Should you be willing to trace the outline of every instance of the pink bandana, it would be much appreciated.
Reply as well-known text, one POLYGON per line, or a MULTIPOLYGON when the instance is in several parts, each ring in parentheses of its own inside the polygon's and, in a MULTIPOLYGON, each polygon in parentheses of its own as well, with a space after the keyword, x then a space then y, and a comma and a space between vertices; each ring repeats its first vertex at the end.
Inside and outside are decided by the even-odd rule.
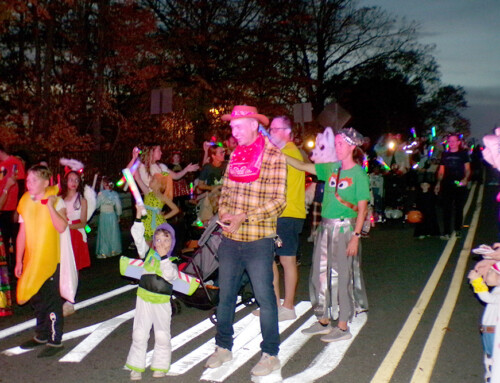
POLYGON ((232 155, 229 163, 228 174, 230 180, 237 182, 242 182, 246 183, 254 181, 259 178, 265 144, 265 140, 261 133, 259 134, 256 140, 251 145, 245 146, 237 146, 232 155))

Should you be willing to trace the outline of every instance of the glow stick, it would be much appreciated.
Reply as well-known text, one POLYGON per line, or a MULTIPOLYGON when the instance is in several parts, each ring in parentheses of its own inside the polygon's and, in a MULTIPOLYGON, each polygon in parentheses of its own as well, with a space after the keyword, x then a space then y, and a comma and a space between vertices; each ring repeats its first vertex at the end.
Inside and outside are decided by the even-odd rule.
POLYGON ((130 169, 126 168, 121 171, 122 172, 133 195, 136 203, 141 209, 141 213, 143 216, 148 214, 144 206, 144 203, 136 183, 134 179, 130 170, 130 169))
POLYGON ((376 159, 382 166, 383 164, 383 166, 386 170, 390 170, 390 168, 383 160, 380 156, 376 159))
POLYGON ((434 150, 434 146, 431 146, 431 147, 428 153, 428 157, 431 158, 433 154, 434 150))
POLYGON ((411 128, 411 132, 414 138, 417 138, 416 132, 415 128, 411 128))
MULTIPOLYGON (((138 157, 130 168, 130 172, 133 174, 135 174, 135 172, 140 164, 141 163, 139 158, 138 157)), ((125 177, 122 177, 118 182, 117 180, 116 186, 120 187, 125 184, 125 177)))
POLYGON ((431 132, 432 138, 436 137, 436 129, 434 125, 431 129, 431 132))

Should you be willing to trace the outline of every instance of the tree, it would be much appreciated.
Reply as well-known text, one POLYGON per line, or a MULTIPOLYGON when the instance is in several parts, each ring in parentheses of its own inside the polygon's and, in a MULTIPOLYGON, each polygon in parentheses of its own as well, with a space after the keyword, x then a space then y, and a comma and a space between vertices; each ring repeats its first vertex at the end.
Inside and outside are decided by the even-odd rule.
POLYGON ((467 136, 470 132, 470 122, 461 115, 461 111, 468 107, 465 97, 466 93, 462 87, 457 87, 448 85, 439 87, 431 96, 429 100, 423 103, 422 107, 425 118, 425 126, 429 129, 433 126, 437 127, 438 134, 443 134, 449 131, 460 132, 467 136))
POLYGON ((282 42, 282 55, 280 65, 282 77, 293 81, 302 101, 311 101, 316 115, 320 113, 327 102, 334 100, 338 95, 339 84, 358 73, 362 73, 375 63, 383 62, 390 66, 391 62, 400 63, 400 56, 406 52, 422 52, 426 50, 416 42, 417 24, 404 22, 399 23, 387 13, 376 7, 358 7, 356 1, 338 0, 281 0, 274 2, 270 2, 266 9, 268 17, 267 22, 268 27, 273 29, 278 41, 282 42))

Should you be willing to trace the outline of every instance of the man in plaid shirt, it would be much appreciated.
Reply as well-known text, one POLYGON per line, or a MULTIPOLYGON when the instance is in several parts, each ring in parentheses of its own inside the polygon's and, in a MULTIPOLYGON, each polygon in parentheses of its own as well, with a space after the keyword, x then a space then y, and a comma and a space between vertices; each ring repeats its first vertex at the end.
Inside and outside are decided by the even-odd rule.
POLYGON ((252 375, 266 375, 281 367, 277 356, 279 349, 278 313, 273 285, 273 273, 272 268, 277 219, 286 206, 286 161, 280 150, 258 131, 259 122, 265 126, 269 123, 268 117, 257 113, 257 108, 243 105, 234 107, 231 114, 223 115, 222 119, 230 122, 233 135, 238 142, 238 146, 233 152, 226 172, 219 202, 219 215, 223 230, 223 239, 218 249, 219 265, 219 301, 217 312, 216 350, 206 362, 206 367, 215 368, 232 359, 233 325, 236 299, 241 286, 242 275, 246 270, 250 278, 256 299, 260 307, 260 321, 263 340, 261 344, 262 356, 259 362, 252 370, 252 375))

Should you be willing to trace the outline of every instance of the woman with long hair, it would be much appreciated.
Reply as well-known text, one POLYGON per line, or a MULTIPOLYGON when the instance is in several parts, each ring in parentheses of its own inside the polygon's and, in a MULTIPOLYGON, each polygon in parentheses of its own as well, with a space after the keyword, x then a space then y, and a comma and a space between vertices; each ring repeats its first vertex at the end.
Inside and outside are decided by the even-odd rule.
MULTIPOLYGON (((162 155, 162 151, 159 144, 154 143, 144 146, 142 154, 140 156, 141 164, 138 169, 138 176, 140 177, 143 184, 150 188, 150 182, 153 176, 158 173, 165 175, 170 175, 173 180, 177 180, 183 177, 186 173, 196 171, 199 169, 199 165, 190 163, 185 168, 180 171, 176 172, 170 169, 164 164, 160 162, 162 155)), ((169 194, 171 200, 173 197, 173 183, 170 187, 171 192, 169 194)), ((145 194, 152 190, 142 191, 145 194)), ((134 150, 133 155, 137 155, 134 150)))
MULTIPOLYGON (((90 256, 87 243, 87 236, 84 229, 87 223, 87 201, 84 196, 84 186, 79 172, 71 170, 65 174, 62 181, 61 190, 61 198, 64 200, 70 233, 72 246, 77 270, 79 271, 84 268, 90 267, 90 256)), ((67 301, 63 304, 63 315, 66 316, 73 314, 75 310, 73 304, 67 301)))

